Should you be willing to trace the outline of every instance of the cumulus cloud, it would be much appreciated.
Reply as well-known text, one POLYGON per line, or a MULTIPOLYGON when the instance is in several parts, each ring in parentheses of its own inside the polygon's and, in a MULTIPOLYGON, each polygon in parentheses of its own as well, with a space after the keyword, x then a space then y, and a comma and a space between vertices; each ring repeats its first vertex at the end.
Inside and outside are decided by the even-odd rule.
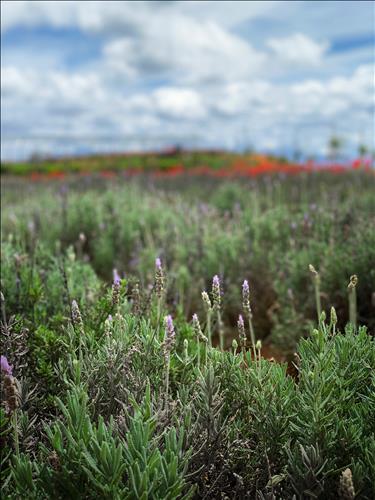
POLYGON ((323 57, 329 47, 328 42, 318 43, 301 33, 297 33, 285 38, 272 38, 267 41, 266 44, 272 51, 275 56, 280 60, 288 63, 302 65, 316 65, 322 62, 323 57))
POLYGON ((255 50, 247 43, 238 37, 226 31, 214 23, 209 21, 201 23, 195 20, 175 15, 170 18, 167 30, 161 19, 154 19, 149 22, 146 30, 133 37, 129 36, 118 38, 105 45, 104 50, 104 55, 111 69, 122 74, 126 77, 133 78, 145 75, 157 75, 174 76, 178 81, 191 82, 201 81, 206 82, 227 79, 241 78, 259 73, 266 61, 265 55, 255 50))

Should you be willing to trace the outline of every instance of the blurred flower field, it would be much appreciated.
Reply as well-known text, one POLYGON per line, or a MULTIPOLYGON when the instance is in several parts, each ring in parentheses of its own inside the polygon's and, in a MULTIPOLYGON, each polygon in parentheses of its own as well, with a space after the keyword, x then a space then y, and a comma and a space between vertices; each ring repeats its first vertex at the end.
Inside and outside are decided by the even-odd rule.
POLYGON ((62 179, 68 175, 74 173, 84 176, 98 173, 103 177, 110 177, 119 174, 129 177, 145 174, 157 177, 173 177, 181 175, 192 176, 209 176, 221 178, 250 177, 256 177, 260 175, 285 174, 291 175, 306 172, 324 171, 328 170, 332 173, 343 173, 349 170, 361 170, 371 171, 373 163, 371 156, 362 157, 349 161, 341 162, 337 160, 321 162, 309 161, 294 163, 285 158, 251 153, 243 154, 215 151, 181 151, 172 149, 159 153, 125 154, 54 159, 37 160, 33 162, 15 163, 1 163, 1 173, 6 174, 28 176, 33 180, 39 180, 51 178, 58 178, 62 179))

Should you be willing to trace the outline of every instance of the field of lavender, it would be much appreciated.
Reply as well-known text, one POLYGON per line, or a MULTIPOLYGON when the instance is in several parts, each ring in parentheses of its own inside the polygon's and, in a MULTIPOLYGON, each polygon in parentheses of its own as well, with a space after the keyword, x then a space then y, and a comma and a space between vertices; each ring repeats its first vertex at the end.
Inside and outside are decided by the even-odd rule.
POLYGON ((195 175, 159 177, 143 173, 137 176, 65 175, 63 179, 30 179, 2 175, 1 274, 2 353, 1 472, 3 498, 120 499, 234 498, 239 499, 372 499, 375 494, 375 351, 373 337, 375 325, 375 204, 373 171, 357 169, 344 172, 284 172, 227 179, 195 175))

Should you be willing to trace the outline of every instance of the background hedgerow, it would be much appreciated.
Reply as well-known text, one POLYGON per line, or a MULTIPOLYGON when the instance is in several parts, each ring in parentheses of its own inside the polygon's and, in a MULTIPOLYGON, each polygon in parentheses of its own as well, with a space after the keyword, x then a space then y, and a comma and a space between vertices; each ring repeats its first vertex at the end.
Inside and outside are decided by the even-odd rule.
POLYGON ((375 365, 373 301, 375 241, 371 218, 375 210, 370 174, 359 173, 336 177, 325 174, 288 178, 276 177, 229 184, 211 180, 181 184, 181 180, 160 183, 141 178, 121 185, 93 178, 61 185, 29 185, 5 179, 2 217, 1 290, 2 356, 1 463, 2 494, 6 498, 215 498, 300 499, 373 498, 375 479, 375 365), (268 346, 251 340, 252 327, 257 340, 278 345, 287 353, 297 351, 290 366, 262 358, 268 346), (359 328, 348 322, 348 282, 354 272, 358 277, 351 309, 359 328), (249 307, 244 289, 244 279, 249 283, 249 307), (319 288, 314 274, 308 271, 312 263, 319 277, 319 288), (220 330, 225 349, 218 348, 220 330), (317 319, 317 300, 323 312, 317 319), (239 313, 244 317, 237 332, 239 313))

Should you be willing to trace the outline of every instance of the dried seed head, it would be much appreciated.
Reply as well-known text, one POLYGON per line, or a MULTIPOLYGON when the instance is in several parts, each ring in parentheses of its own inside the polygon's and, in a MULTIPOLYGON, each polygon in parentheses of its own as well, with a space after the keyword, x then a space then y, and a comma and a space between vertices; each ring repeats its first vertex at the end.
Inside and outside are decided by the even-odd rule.
POLYGON ((163 295, 165 282, 164 274, 160 258, 156 258, 155 263, 155 292, 158 298, 161 299, 163 295))
POLYGON ((48 460, 52 468, 56 471, 60 470, 61 468, 60 460, 55 450, 48 456, 48 460))
POLYGON ((340 477, 339 494, 341 499, 346 500, 353 500, 355 497, 355 491, 353 483, 352 474, 351 470, 348 467, 347 469, 343 471, 340 477))
POLYGON ((16 378, 4 371, 5 374, 3 379, 4 389, 4 395, 5 403, 8 413, 12 413, 19 407, 20 399, 20 391, 18 382, 16 378))
POLYGON ((348 285, 348 289, 352 290, 356 287, 358 282, 358 278, 357 275, 353 275, 350 277, 350 281, 348 285))
POLYGON ((140 284, 136 283, 135 284, 132 290, 132 310, 133 314, 140 315, 141 311, 141 299, 139 285, 140 284))
POLYGON ((164 339, 163 348, 164 356, 166 360, 169 358, 170 354, 175 342, 175 332, 172 317, 171 315, 167 315, 164 320, 165 328, 165 335, 164 339))
POLYGON ((74 327, 76 327, 82 334, 83 332, 83 323, 81 314, 77 303, 75 299, 74 301, 73 299, 71 307, 72 320, 74 327))
POLYGON ((245 330, 244 321, 242 315, 239 315, 239 317, 237 323, 238 330, 239 334, 240 344, 243 348, 244 347, 246 346, 246 334, 245 330))
POLYGON ((332 324, 335 325, 337 324, 337 316, 335 308, 332 305, 330 312, 330 319, 332 324))
POLYGON ((221 298, 220 281, 218 275, 213 276, 212 287, 213 307, 214 310, 219 310, 221 306, 221 298))
POLYGON ((211 311, 212 310, 212 306, 211 301, 207 292, 205 291, 203 291, 202 294, 202 299, 204 303, 205 307, 207 311, 211 311))

